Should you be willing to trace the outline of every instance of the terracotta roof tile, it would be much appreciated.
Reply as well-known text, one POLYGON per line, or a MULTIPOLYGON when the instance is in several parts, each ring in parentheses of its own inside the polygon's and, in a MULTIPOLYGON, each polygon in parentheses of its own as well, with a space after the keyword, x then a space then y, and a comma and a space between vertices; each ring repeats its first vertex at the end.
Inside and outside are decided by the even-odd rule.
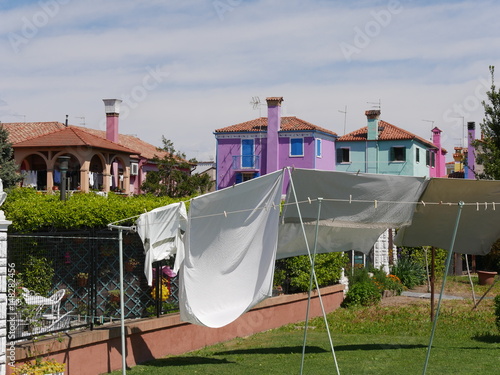
MULTIPOLYGON (((381 120, 380 119, 378 123, 379 129, 379 134, 378 139, 382 141, 395 140, 411 140, 415 139, 423 143, 432 148, 437 148, 433 143, 412 133, 391 124, 381 120)), ((368 128, 364 127, 359 129, 338 138, 337 141, 343 142, 348 141, 366 141, 368 128)))
POLYGON ((12 144, 16 144, 24 141, 30 139, 34 138, 51 133, 55 131, 63 129, 65 125, 59 122, 32 122, 28 123, 2 123, 2 126, 8 131, 9 135, 9 140, 12 144))
MULTIPOLYGON (((281 120, 280 131, 284 132, 287 131, 318 131, 333 135, 337 135, 336 133, 330 130, 317 126, 293 116, 289 117, 282 117, 281 120)), ((265 132, 267 129, 267 117, 261 117, 259 118, 242 123, 215 130, 215 133, 226 133, 249 132, 265 132)))
POLYGON ((73 126, 69 126, 56 131, 34 138, 29 139, 14 145, 18 148, 25 147, 36 147, 40 148, 45 147, 62 147, 66 146, 73 147, 85 146, 90 147, 106 149, 128 153, 137 153, 138 151, 123 146, 89 133, 78 127, 73 126))
POLYGON ((59 122, 32 122, 30 123, 1 123, 9 133, 9 141, 16 147, 37 147, 58 146, 85 145, 115 150, 143 156, 148 159, 152 159, 154 155, 163 156, 166 152, 158 151, 157 147, 146 142, 134 136, 119 134, 119 144, 114 143, 106 139, 106 131, 71 125, 67 127, 63 124, 59 122))

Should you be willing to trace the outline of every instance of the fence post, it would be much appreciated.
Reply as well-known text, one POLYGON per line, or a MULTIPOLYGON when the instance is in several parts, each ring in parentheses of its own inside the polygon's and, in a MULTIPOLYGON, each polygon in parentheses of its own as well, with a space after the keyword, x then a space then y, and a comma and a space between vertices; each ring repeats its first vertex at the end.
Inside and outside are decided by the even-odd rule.
MULTIPOLYGON (((0 210, 0 375, 6 375, 7 355, 7 311, 8 299, 7 274, 14 273, 15 271, 15 266, 9 265, 9 272, 7 265, 7 231, 8 227, 12 222, 5 219, 4 212, 0 210)), ((15 353, 13 356, 9 351, 9 363, 14 362, 15 360, 15 353)))

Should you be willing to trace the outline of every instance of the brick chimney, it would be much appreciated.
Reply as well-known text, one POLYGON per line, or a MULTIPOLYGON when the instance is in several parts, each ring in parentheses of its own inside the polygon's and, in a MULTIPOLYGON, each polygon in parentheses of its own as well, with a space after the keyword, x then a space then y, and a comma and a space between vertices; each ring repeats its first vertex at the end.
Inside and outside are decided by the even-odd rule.
POLYGON ((468 136, 468 147, 467 160, 467 164, 464 168, 464 178, 469 179, 475 179, 476 177, 474 172, 475 170, 475 149, 474 145, 475 137, 475 122, 467 122, 468 136))
POLYGON ((266 164, 266 174, 273 172, 279 169, 278 156, 278 145, 279 147, 278 133, 280 129, 281 121, 281 104, 283 101, 283 97, 268 97, 266 99, 268 108, 267 129, 267 141, 266 164))
POLYGON ((368 121, 367 128, 368 128, 367 135, 367 140, 378 140, 378 125, 379 119, 381 112, 380 110, 368 110, 364 112, 366 116, 368 121))
POLYGON ((118 143, 119 117, 120 103, 121 105, 122 100, 116 99, 102 99, 105 105, 106 121, 106 139, 113 142, 118 143))

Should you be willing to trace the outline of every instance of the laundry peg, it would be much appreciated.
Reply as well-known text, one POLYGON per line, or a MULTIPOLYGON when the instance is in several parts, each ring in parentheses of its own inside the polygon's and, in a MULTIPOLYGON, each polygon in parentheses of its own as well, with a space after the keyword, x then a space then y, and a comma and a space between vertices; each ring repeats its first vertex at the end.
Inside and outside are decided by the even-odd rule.
POLYGON ((351 205, 352 201, 352 195, 349 195, 349 202, 351 205))
POLYGON ((487 202, 484 202, 485 206, 485 210, 487 210, 487 202))
POLYGON ((492 202, 492 209, 495 210, 495 202, 492 202))
POLYGON ((374 207, 376 210, 378 206, 378 202, 376 199, 374 202, 374 207))
POLYGON ((421 201, 421 203, 425 208, 426 204, 424 201, 421 201))
POLYGON ((477 207, 477 211, 479 211, 479 204, 477 201, 476 205, 477 207))
POLYGON ((308 201, 310 205, 312 203, 310 197, 308 197, 308 201))
POLYGON ((227 212, 225 211, 223 212, 225 217, 227 218, 227 212))

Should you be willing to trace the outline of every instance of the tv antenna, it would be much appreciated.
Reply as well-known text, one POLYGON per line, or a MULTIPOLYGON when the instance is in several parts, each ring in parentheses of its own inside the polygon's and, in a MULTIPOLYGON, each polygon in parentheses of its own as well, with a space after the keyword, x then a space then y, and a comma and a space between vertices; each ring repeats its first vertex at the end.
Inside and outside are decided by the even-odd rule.
POLYGON ((340 110, 337 111, 344 114, 344 122, 343 135, 347 134, 346 133, 346 124, 347 110, 347 106, 345 106, 344 111, 340 110))
POLYGON ((367 102, 367 104, 371 104, 373 109, 374 108, 381 110, 381 100, 380 98, 378 102, 367 102))
POLYGON ((86 125, 85 120, 85 116, 80 116, 82 117, 77 117, 75 118, 79 119, 83 121, 79 124, 85 127, 86 125))
POLYGON ((261 104, 260 98, 257 96, 253 96, 250 102, 254 110, 257 109, 259 109, 259 117, 261 117, 261 108, 263 104, 262 102, 261 104))
POLYGON ((465 147, 466 143, 466 138, 465 121, 465 117, 463 116, 453 116, 453 118, 457 118, 457 119, 461 118, 462 120, 462 135, 461 146, 464 147, 465 147))

